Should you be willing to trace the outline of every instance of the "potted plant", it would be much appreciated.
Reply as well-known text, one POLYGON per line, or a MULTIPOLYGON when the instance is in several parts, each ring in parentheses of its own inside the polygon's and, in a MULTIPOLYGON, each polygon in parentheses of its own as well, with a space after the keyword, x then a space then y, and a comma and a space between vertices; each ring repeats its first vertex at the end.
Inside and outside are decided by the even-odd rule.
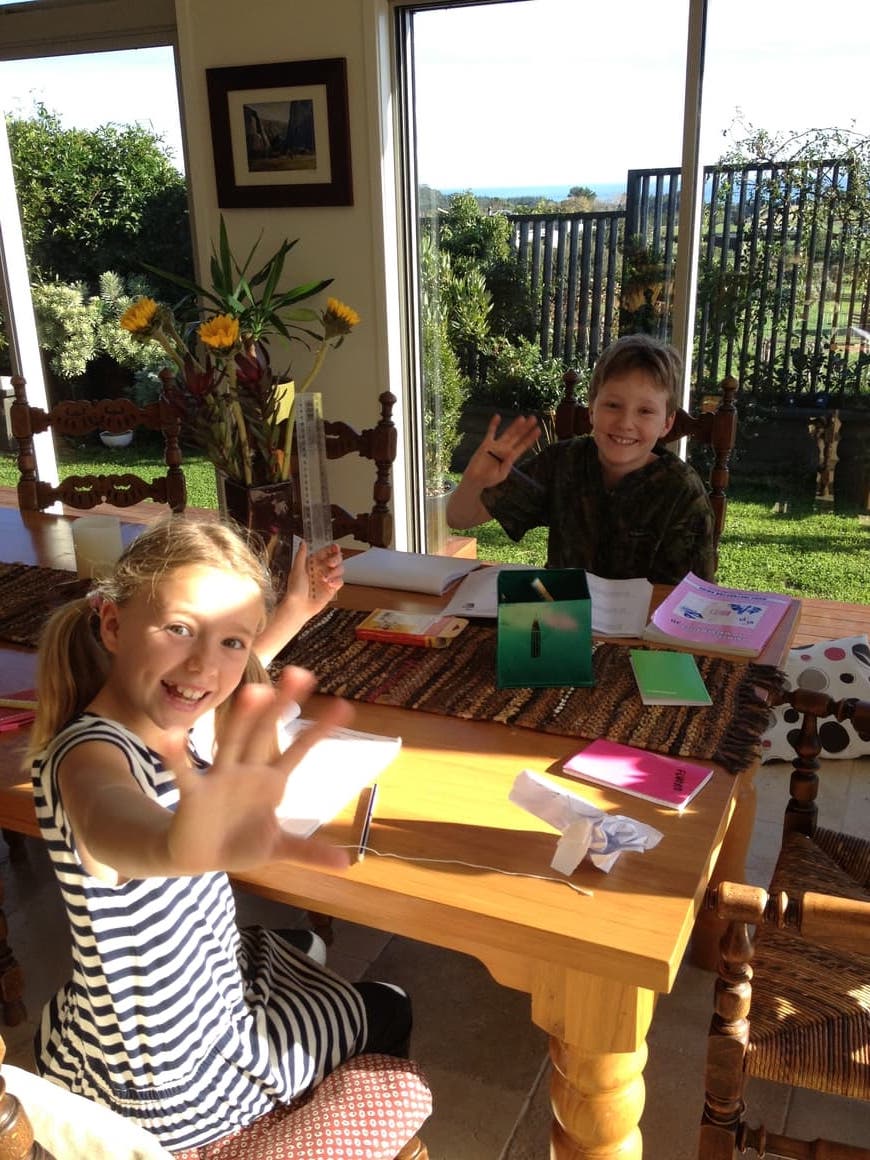
MULTIPOLYGON (((211 259, 211 286, 204 287, 168 272, 147 268, 185 288, 189 296, 176 311, 145 296, 132 304, 122 317, 119 325, 142 342, 155 342, 163 349, 175 374, 165 393, 182 412, 192 436, 215 466, 219 476, 219 498, 236 521, 267 534, 268 541, 276 547, 286 539, 278 536, 282 517, 296 508, 292 477, 293 402, 297 394, 309 390, 322 367, 328 350, 339 345, 360 319, 354 310, 331 297, 320 312, 299 304, 321 293, 333 280, 328 279, 279 290, 286 259, 296 242, 285 240, 260 268, 250 273, 257 244, 240 264, 230 249, 225 223, 221 218, 219 244, 211 259), (275 336, 313 348, 313 359, 300 384, 291 383, 289 370, 276 376, 271 365, 269 343, 275 336)), ((285 571, 273 557, 273 571, 285 571)))

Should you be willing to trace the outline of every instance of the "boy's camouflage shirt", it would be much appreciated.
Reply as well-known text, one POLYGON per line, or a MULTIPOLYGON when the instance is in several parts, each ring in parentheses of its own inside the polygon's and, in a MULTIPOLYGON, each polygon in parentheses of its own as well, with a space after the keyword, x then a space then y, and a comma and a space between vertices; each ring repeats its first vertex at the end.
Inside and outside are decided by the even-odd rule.
POLYGON ((656 461, 624 477, 611 492, 604 487, 595 442, 589 436, 553 443, 513 472, 501 485, 482 491, 482 502, 511 538, 518 541, 530 527, 549 526, 548 567, 580 567, 607 579, 646 577, 653 583, 675 584, 690 570, 704 579, 714 579, 713 514, 705 486, 693 468, 660 446, 656 461))

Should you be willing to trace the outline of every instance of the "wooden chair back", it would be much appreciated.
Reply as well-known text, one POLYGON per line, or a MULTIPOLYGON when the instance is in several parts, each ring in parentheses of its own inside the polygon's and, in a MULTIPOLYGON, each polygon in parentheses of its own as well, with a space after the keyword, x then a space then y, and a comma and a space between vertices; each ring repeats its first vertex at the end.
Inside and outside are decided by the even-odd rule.
POLYGON ((818 719, 850 720, 861 737, 870 737, 870 703, 851 698, 839 700, 800 687, 782 695, 781 700, 801 714, 783 829, 783 845, 769 889, 724 882, 708 891, 704 905, 730 924, 722 940, 705 1074, 706 1097, 699 1138, 699 1160, 730 1160, 736 1150, 754 1149, 757 1154, 824 1160, 870 1160, 870 1146, 800 1139, 749 1126, 744 1118, 744 1082, 747 1075, 870 1102, 870 1073, 860 1056, 870 1039, 870 1004, 865 983, 870 975, 870 840, 821 828, 817 822, 819 754, 818 719))
MULTIPOLYGON (((678 408, 668 442, 674 442, 684 437, 712 449, 713 460, 708 481, 708 487, 714 515, 714 546, 718 558, 718 547, 725 521, 727 506, 727 491, 730 478, 730 457, 735 445, 737 426, 736 397, 739 385, 736 379, 728 377, 721 384, 722 397, 715 410, 693 414, 678 408)), ((564 394, 555 411, 555 435, 560 440, 590 433, 592 429, 589 409, 574 398, 578 379, 576 372, 570 370, 563 376, 564 394)))
POLYGON ((14 399, 10 408, 12 434, 18 445, 18 500, 21 511, 42 511, 58 501, 80 510, 89 510, 101 502, 124 508, 148 499, 168 505, 175 512, 183 511, 186 504, 186 486, 179 443, 180 416, 165 399, 141 408, 128 399, 109 399, 98 401, 64 401, 47 410, 28 404, 24 377, 13 376, 14 399), (75 438, 103 430, 116 434, 142 426, 163 433, 166 473, 149 481, 133 473, 95 474, 67 477, 56 486, 38 477, 33 439, 35 435, 50 430, 55 434, 75 438))
POLYGON ((375 478, 372 491, 373 503, 369 511, 354 515, 338 505, 332 504, 333 533, 336 540, 349 536, 372 546, 385 548, 390 546, 393 534, 392 497, 392 465, 397 455, 397 432, 392 416, 397 397, 388 391, 379 395, 380 417, 376 425, 359 432, 342 421, 324 421, 327 459, 332 460, 354 453, 374 462, 375 478))

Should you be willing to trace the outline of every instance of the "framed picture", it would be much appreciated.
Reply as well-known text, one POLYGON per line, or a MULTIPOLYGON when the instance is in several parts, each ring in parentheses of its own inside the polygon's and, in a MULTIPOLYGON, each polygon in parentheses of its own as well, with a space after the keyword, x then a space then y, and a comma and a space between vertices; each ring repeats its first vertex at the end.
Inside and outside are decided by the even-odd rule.
POLYGON ((345 58, 206 69, 218 202, 221 208, 353 205, 346 70, 345 58))

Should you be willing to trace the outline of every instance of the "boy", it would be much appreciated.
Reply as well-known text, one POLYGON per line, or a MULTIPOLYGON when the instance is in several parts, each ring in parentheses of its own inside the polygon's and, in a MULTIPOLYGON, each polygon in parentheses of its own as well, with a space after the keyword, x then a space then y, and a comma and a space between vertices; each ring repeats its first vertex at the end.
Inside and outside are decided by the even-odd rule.
POLYGON ((714 579, 713 514, 705 486, 694 470, 659 444, 672 429, 683 369, 675 349, 641 333, 623 337, 604 351, 594 369, 588 396, 593 434, 551 444, 518 469, 514 465, 536 442, 541 432, 534 417, 518 417, 499 435, 499 415, 494 416, 447 506, 450 527, 467 529, 494 517, 514 541, 534 526, 549 526, 548 567, 579 567, 609 579, 644 577, 655 583, 675 584, 690 570, 704 579, 714 579))

